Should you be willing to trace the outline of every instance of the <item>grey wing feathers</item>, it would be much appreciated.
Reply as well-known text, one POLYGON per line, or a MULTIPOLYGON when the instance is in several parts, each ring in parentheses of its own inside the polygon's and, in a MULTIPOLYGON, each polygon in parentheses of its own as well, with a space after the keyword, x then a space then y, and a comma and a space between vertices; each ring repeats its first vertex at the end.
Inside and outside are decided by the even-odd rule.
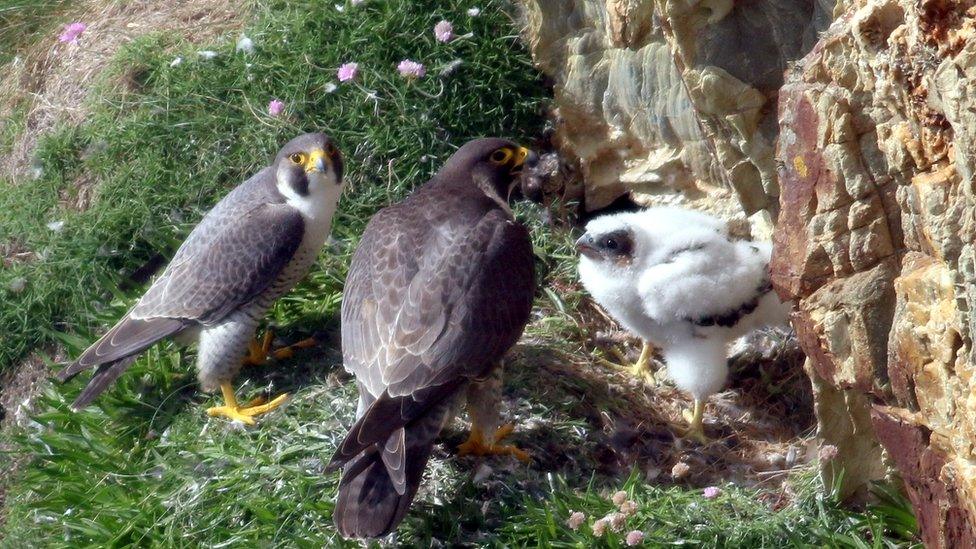
POLYGON ((351 268, 342 309, 343 354, 346 367, 377 398, 349 432, 329 466, 336 467, 373 444, 384 441, 393 431, 422 416, 431 406, 453 395, 465 382, 484 373, 517 341, 530 315, 534 281, 531 245, 524 227, 508 220, 501 212, 492 210, 472 226, 436 231, 446 242, 408 242, 384 237, 384 229, 397 218, 388 219, 360 245, 351 268))
POLYGON ((219 321, 230 312, 253 299, 271 285, 292 258, 304 237, 304 222, 299 212, 285 205, 265 204, 240 213, 239 217, 224 220, 220 223, 201 224, 194 232, 205 228, 218 233, 207 242, 187 240, 165 271, 154 283, 130 313, 135 318, 165 317, 191 319, 207 324, 219 321))
POLYGON ((534 281, 531 245, 524 227, 508 220, 501 212, 493 210, 470 226, 449 226, 429 230, 435 234, 427 238, 403 232, 396 236, 389 234, 419 222, 391 216, 366 234, 356 253, 347 280, 342 312, 343 355, 345 367, 376 396, 386 389, 391 396, 404 396, 424 387, 448 383, 458 376, 478 376, 486 365, 498 359, 518 339, 530 313, 534 281))
POLYGON ((67 381, 82 371, 98 365, 114 362, 140 352, 162 339, 181 331, 188 323, 178 319, 162 318, 141 320, 132 318, 127 315, 90 347, 73 363, 56 375, 60 381, 67 381))
POLYGON ((58 375, 63 381, 90 367, 100 367, 85 392, 100 384, 100 392, 113 380, 133 361, 128 359, 161 339, 175 334, 192 324, 211 324, 219 321, 232 311, 248 303, 269 287, 292 258, 304 237, 304 222, 299 212, 281 203, 281 196, 276 194, 270 169, 265 169, 235 189, 216 205, 193 230, 164 271, 127 315, 115 326, 58 375))

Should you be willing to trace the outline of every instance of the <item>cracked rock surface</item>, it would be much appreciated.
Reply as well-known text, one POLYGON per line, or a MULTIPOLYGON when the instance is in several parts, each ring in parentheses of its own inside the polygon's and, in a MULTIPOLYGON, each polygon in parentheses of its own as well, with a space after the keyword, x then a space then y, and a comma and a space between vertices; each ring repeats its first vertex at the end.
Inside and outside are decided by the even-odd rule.
POLYGON ((840 449, 838 464, 857 469, 859 477, 847 489, 881 474, 882 447, 903 478, 920 523, 927 547, 973 547, 976 510, 976 461, 972 452, 976 433, 976 381, 972 350, 973 321, 969 312, 976 296, 976 254, 974 248, 976 209, 973 180, 976 128, 976 9, 971 2, 872 0, 854 2, 800 63, 780 92, 778 150, 781 213, 775 235, 774 282, 781 295, 798 301, 794 324, 809 359, 808 367, 819 393, 820 435, 840 449))

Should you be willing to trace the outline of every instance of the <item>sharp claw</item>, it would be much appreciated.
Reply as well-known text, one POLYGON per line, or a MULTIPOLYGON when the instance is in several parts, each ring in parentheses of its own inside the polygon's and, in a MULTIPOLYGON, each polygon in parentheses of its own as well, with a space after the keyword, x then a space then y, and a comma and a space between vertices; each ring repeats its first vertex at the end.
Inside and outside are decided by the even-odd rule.
POLYGON ((458 446, 457 449, 459 456, 473 455, 477 456, 498 455, 510 455, 523 462, 527 462, 531 461, 531 455, 527 452, 513 445, 507 444, 497 444, 500 440, 510 435, 514 430, 514 424, 507 424, 498 428, 495 433, 494 440, 495 442, 491 444, 486 443, 481 435, 480 430, 473 428, 468 440, 458 446))
POLYGON ((288 398, 289 394, 284 394, 277 397, 268 403, 264 403, 264 397, 259 397, 253 400, 243 407, 226 405, 208 408, 206 413, 211 417, 223 417, 233 421, 239 421, 247 425, 252 426, 256 424, 254 417, 271 411, 281 406, 288 398))

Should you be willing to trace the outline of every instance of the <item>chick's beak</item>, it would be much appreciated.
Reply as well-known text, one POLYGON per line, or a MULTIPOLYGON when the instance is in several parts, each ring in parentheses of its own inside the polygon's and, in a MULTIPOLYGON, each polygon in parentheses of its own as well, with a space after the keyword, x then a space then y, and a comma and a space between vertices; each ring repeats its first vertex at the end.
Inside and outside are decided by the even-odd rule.
POLYGON ((329 158, 324 151, 320 149, 316 149, 311 152, 309 159, 306 165, 306 171, 310 172, 313 171, 317 171, 323 173, 327 172, 327 162, 331 162, 329 158))
POLYGON ((598 257, 599 253, 595 245, 595 242, 592 236, 588 234, 584 234, 575 242, 575 246, 578 252, 582 255, 591 258, 598 257))

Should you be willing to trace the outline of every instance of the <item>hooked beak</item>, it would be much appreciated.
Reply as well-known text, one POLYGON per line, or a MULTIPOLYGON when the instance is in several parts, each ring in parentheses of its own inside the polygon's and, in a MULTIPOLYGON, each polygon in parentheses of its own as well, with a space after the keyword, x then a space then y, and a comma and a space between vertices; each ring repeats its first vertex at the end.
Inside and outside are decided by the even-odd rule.
POLYGON ((575 247, 580 254, 591 259, 595 259, 599 256, 599 252, 595 245, 595 242, 592 236, 588 234, 583 234, 575 243, 575 247))
POLYGON ((521 174, 523 166, 527 163, 531 164, 534 163, 537 158, 536 154, 528 148, 520 146, 516 152, 512 167, 510 171, 511 176, 521 174))
POLYGON ((317 171, 324 174, 327 170, 327 163, 331 165, 331 160, 324 151, 320 149, 316 149, 310 153, 309 159, 306 165, 306 171, 308 172, 317 171))

